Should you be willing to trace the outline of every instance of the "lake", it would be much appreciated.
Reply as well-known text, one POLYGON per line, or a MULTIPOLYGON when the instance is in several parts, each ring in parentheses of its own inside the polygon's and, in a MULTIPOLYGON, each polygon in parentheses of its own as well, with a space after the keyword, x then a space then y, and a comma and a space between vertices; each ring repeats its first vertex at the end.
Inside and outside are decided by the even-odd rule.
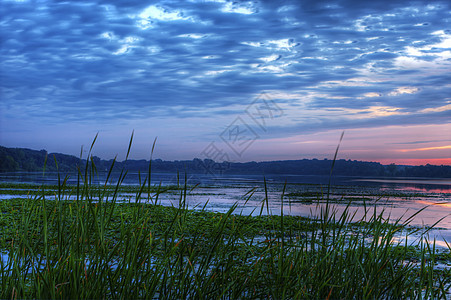
MULTIPOLYGON (((264 175, 230 175, 188 174, 152 173, 151 184, 164 186, 182 184, 186 181, 189 186, 196 186, 185 198, 190 208, 205 208, 212 211, 225 212, 234 204, 238 202, 237 213, 250 214, 268 213, 280 215, 282 206, 284 214, 288 214, 309 217, 319 215, 328 197, 339 217, 348 204, 351 212, 355 213, 353 221, 361 220, 365 215, 365 209, 371 211, 375 210, 391 220, 406 220, 415 213, 423 209, 409 224, 418 227, 433 226, 440 219, 435 229, 429 232, 431 238, 436 238, 439 245, 446 247, 446 242, 451 241, 451 179, 429 178, 371 178, 335 176, 331 178, 331 186, 328 190, 329 176, 281 175, 270 174, 264 175), (268 206, 260 210, 267 193, 268 206), (282 192, 286 181, 286 190, 282 199, 282 192)), ((18 172, 0 174, 0 182, 51 184, 57 184, 57 173, 48 173, 44 175, 40 172, 32 173, 18 172)), ((158 204, 178 206, 180 198, 180 191, 170 191, 158 196, 158 204)), ((144 176, 137 173, 128 173, 123 185, 135 185, 140 182, 144 182, 144 176)), ((121 194, 122 201, 134 201, 134 194, 121 194)), ((94 181, 105 184, 106 173, 100 173, 94 181)), ((68 184, 76 184, 77 175, 71 175, 68 180, 68 184)), ((113 174, 109 184, 115 184, 119 174, 113 174)), ((0 195, 0 199, 7 197, 9 195, 0 195)), ((149 195, 153 200, 155 195, 149 195)))

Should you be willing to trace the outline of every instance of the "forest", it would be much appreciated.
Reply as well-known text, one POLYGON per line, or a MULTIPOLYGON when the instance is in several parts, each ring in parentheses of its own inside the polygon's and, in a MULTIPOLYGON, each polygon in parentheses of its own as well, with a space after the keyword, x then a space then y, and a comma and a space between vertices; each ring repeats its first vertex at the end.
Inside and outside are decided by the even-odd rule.
MULTIPOLYGON (((192 160, 164 161, 160 159, 154 159, 151 163, 152 172, 186 172, 196 174, 209 173, 213 175, 222 174, 281 174, 304 175, 329 175, 334 161, 327 159, 307 159, 293 160, 237 163, 239 162, 216 162, 212 160, 196 158, 192 160)), ((58 153, 49 153, 45 150, 34 150, 23 148, 9 148, 0 146, 0 172, 36 172, 45 170, 49 172, 77 172, 78 165, 82 170, 86 161, 75 156, 58 153)), ((451 178, 451 166, 445 165, 434 165, 412 166, 389 164, 391 165, 382 165, 381 163, 339 159, 335 162, 332 174, 342 176, 366 176, 389 177, 418 177, 451 178)), ((149 167, 149 160, 127 160, 120 162, 114 162, 114 170, 125 169, 132 172, 146 172, 149 167)), ((98 171, 107 171, 113 163, 113 160, 105 160, 93 155, 92 159, 98 171)))

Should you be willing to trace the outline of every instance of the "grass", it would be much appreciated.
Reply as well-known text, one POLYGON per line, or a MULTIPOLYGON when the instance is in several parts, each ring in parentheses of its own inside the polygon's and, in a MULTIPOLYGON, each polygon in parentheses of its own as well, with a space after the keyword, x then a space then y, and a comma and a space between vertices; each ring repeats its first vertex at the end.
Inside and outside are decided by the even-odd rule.
MULTIPOLYGON (((0 252, 4 254, 0 267, 0 298, 26 299, 31 298, 72 298, 91 299, 95 298, 196 299, 256 299, 260 298, 283 299, 350 299, 401 298, 408 299, 447 298, 451 283, 450 268, 434 269, 436 261, 450 256, 446 253, 438 255, 434 244, 423 240, 416 249, 393 241, 395 234, 408 227, 409 221, 388 220, 371 208, 367 208, 366 222, 349 224, 352 216, 349 210, 338 216, 334 206, 327 201, 318 217, 310 219, 284 215, 282 206, 287 205, 282 192, 280 215, 262 215, 268 208, 268 195, 262 202, 259 216, 235 214, 236 204, 225 213, 211 213, 202 208, 195 211, 187 208, 186 199, 189 189, 186 185, 171 188, 171 192, 177 191, 178 203, 174 208, 157 205, 159 196, 169 191, 160 186, 150 186, 151 170, 137 187, 121 186, 127 171, 122 172, 116 185, 98 185, 91 183, 96 176, 95 164, 89 160, 83 171, 79 170, 77 185, 69 187, 66 176, 55 186, 42 186, 25 199, 0 200, 0 224, 3 229, 0 236, 0 252), (124 203, 119 201, 119 194, 125 189, 134 194, 134 202, 124 203)), ((245 196, 250 199, 252 191, 245 196)))

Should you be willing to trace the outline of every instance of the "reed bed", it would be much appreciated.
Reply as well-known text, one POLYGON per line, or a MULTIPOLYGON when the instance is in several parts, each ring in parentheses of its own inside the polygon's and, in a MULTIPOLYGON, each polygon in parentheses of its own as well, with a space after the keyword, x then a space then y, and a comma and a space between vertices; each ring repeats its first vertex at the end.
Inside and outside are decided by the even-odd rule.
MULTIPOLYGON (((92 184, 97 173, 94 162, 88 159, 85 167, 78 172, 77 186, 67 186, 68 177, 61 177, 50 195, 45 185, 40 186, 40 193, 33 193, 26 199, 13 199, 0 201, 2 233, 0 239, 2 258, 0 268, 0 299, 66 299, 70 298, 85 299, 136 299, 368 299, 444 299, 450 296, 451 276, 449 267, 437 271, 435 244, 422 239, 416 253, 419 262, 412 262, 412 250, 406 241, 402 244, 393 242, 394 235, 407 227, 410 221, 388 220, 369 206, 367 210, 366 223, 357 230, 349 224, 353 217, 348 210, 338 216, 332 204, 324 206, 319 217, 305 218, 284 215, 283 205, 288 205, 282 192, 280 215, 270 215, 267 196, 261 204, 259 216, 236 214, 236 204, 225 213, 212 213, 203 208, 189 210, 185 200, 190 189, 186 184, 177 186, 179 204, 172 207, 163 207, 157 204, 159 196, 167 191, 160 186, 150 186, 151 169, 135 189, 134 199, 128 203, 118 201, 122 183, 127 174, 124 169, 114 187, 108 185, 108 177, 103 185, 92 184)), ((252 197, 252 190, 245 197, 252 197)))

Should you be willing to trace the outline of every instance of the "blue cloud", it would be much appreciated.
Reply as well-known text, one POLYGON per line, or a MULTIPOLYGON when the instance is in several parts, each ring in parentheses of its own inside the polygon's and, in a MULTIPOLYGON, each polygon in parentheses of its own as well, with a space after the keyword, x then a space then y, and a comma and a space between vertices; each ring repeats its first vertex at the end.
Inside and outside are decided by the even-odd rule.
MULTIPOLYGON (((382 1, 327 0, 323 1, 255 1, 251 2, 163 1, 155 4, 155 10, 162 15, 143 18, 141 14, 150 5, 144 1, 129 1, 39 2, 19 2, 2 0, 3 12, 0 25, 2 109, 6 117, 35 118, 54 116, 54 120, 62 124, 68 120, 146 119, 152 111, 158 111, 158 116, 172 119, 198 117, 214 120, 218 116, 241 112, 247 101, 264 91, 277 91, 299 95, 297 100, 277 99, 293 110, 309 95, 308 107, 313 112, 327 108, 360 110, 376 106, 392 107, 416 115, 415 119, 406 115, 375 116, 370 119, 331 119, 326 115, 313 116, 320 122, 308 127, 314 130, 342 127, 346 128, 395 124, 433 124, 446 121, 449 111, 431 110, 421 113, 425 109, 445 106, 449 103, 451 63, 445 46, 436 46, 451 36, 449 29, 451 5, 448 1, 382 1), (203 111, 191 116, 189 107, 198 107, 203 111), (400 88, 410 92, 395 92, 400 88), (358 84, 346 84, 351 80, 358 84)), ((276 129, 280 135, 288 135, 307 125, 301 123, 276 129)))

